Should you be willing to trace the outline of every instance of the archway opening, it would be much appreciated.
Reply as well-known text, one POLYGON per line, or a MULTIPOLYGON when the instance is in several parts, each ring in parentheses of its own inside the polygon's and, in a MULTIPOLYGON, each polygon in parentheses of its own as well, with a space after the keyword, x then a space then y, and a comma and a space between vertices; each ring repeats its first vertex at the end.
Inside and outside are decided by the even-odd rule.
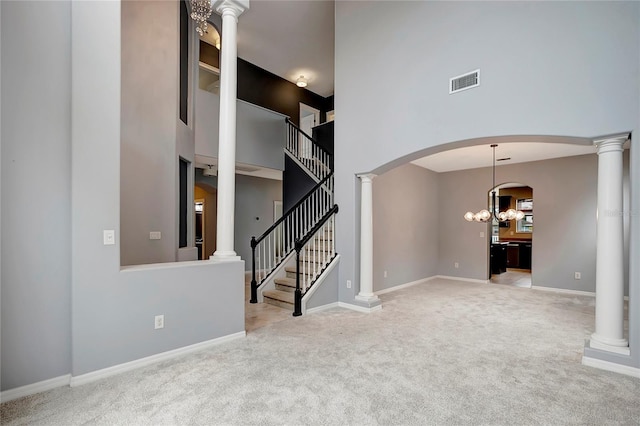
POLYGON ((522 219, 505 220, 501 221, 495 218, 490 222, 489 257, 489 279, 491 283, 509 285, 522 288, 531 288, 532 284, 533 225, 534 205, 533 188, 525 184, 516 182, 499 184, 488 192, 488 199, 489 211, 494 212, 495 216, 510 209, 521 211, 524 215, 522 219))

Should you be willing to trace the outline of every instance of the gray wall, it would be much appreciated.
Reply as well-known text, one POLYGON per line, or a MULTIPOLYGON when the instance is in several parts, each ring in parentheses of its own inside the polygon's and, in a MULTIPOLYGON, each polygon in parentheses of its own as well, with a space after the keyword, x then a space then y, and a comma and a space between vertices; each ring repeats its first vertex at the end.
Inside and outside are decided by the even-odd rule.
POLYGON ((176 179, 177 171, 176 138, 178 115, 178 101, 179 3, 162 1, 124 1, 122 6, 121 125, 121 227, 121 265, 128 265, 175 261, 177 249, 177 202, 176 179), (149 231, 161 231, 161 240, 149 240, 149 231))
POLYGON ((120 228, 120 126, 121 110, 120 87, 120 2, 77 2, 72 7, 72 33, 83 35, 72 39, 72 320, 72 374, 76 376, 165 351, 223 336, 244 330, 244 263, 240 261, 227 263, 197 262, 169 263, 120 269, 120 237, 124 231, 120 228), (116 229, 116 245, 105 246, 101 243, 103 229, 116 229), (153 317, 164 313, 166 325, 163 330, 153 330, 153 317))
MULTIPOLYGON (((426 154, 450 147, 486 143, 482 138, 515 135, 530 140, 540 140, 540 134, 583 138, 583 144, 599 136, 631 131, 640 132, 640 3, 634 2, 337 2, 336 17, 335 108, 341 112, 335 126, 336 201, 340 206, 337 245, 342 257, 340 268, 340 300, 352 302, 358 290, 358 222, 359 184, 355 174, 367 172, 379 173, 426 154), (448 95, 448 78, 481 68, 481 87, 455 94, 448 95), (379 69, 385 69, 385 80, 393 83, 380 85, 379 69), (347 289, 344 282, 349 279, 356 280, 353 289, 347 289)), ((630 288, 632 361, 625 361, 640 366, 640 326, 640 273, 637 265, 632 265, 630 288)), ((637 254, 640 237, 640 215, 631 215, 631 254, 637 254)), ((632 178, 631 199, 633 212, 640 208, 640 189, 632 178)), ((637 177, 640 153, 631 153, 631 173, 637 177)))
MULTIPOLYGON (((243 175, 236 175, 235 210, 235 223, 234 244, 236 253, 244 260, 246 269, 251 270, 251 252, 250 241, 252 236, 258 237, 274 223, 274 201, 282 201, 282 181, 252 177, 243 175)), ((199 168, 196 173, 196 182, 201 182, 217 188, 217 178, 203 176, 199 168)))
MULTIPOLYGON (((285 116, 240 100, 237 103, 237 131, 236 162, 265 167, 280 170, 284 170, 284 156, 283 152, 285 140, 285 116)), ((198 89, 196 95, 195 154, 213 158, 218 158, 219 120, 219 96, 206 91, 198 89)))
POLYGON ((438 230, 440 226, 438 204, 438 175, 432 171, 410 164, 405 164, 373 179, 374 261, 373 279, 375 292, 409 282, 436 275, 438 260, 438 230), (387 277, 383 277, 386 269, 387 277))
POLYGON ((1 250, 2 256, 1 283, 1 389, 4 390, 70 373, 70 345, 71 216, 70 93, 71 88, 70 71, 70 16, 71 6, 69 2, 20 2, 2 1, 0 5, 2 18, 1 25, 2 85, 1 170, 1 250), (37 31, 25 31, 25 28, 46 28, 46 36, 37 31))
POLYGON ((306 309, 309 309, 326 305, 337 302, 338 292, 339 262, 312 295, 306 303, 306 309))
MULTIPOLYGON (((120 227, 121 67, 121 2, 112 2, 46 2, 1 2, 2 33, 2 140, 1 155, 2 309, 2 391, 71 373, 75 376, 173 349, 244 331, 244 263, 185 262, 120 269, 120 244, 123 231, 120 227), (104 246, 101 232, 109 229, 116 230, 116 245, 104 246), (165 314, 165 329, 153 330, 153 316, 165 314), (47 36, 23 30, 33 25, 47 29, 47 36), (42 79, 42 63, 47 66, 47 77, 42 79)), ((178 128, 178 141, 185 139, 178 128)))
MULTIPOLYGON (((519 182, 533 188, 534 210, 534 222, 532 264, 532 285, 595 292, 597 177, 597 154, 501 166, 496 171, 498 182, 519 182), (574 272, 581 272, 581 280, 574 280, 574 272)), ((487 225, 464 221, 461 216, 468 210, 477 211, 487 206, 487 195, 491 185, 491 167, 439 174, 440 192, 439 202, 441 219, 439 228, 440 252, 438 274, 485 280, 489 275, 487 267, 488 236, 487 225), (459 269, 454 269, 454 262, 459 262, 459 269), (485 232, 485 238, 478 236, 481 231, 485 232)), ((625 154, 625 185, 628 186, 628 150, 625 154)), ((625 194, 625 206, 629 201, 628 194, 625 194)), ((628 249, 624 254, 628 260, 628 249)), ((629 233, 627 225, 624 233, 629 233)))

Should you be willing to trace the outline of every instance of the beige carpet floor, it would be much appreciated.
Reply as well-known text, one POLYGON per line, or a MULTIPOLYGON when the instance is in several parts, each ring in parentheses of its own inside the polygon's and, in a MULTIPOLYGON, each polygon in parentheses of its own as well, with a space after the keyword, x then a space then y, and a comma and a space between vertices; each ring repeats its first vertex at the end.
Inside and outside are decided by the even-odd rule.
POLYGON ((165 362, 75 388, 62 388, 0 405, 1 424, 58 425, 93 424, 106 425, 242 425, 246 424, 329 425, 415 425, 434 424, 547 425, 551 424, 640 425, 640 379, 584 367, 580 362, 584 339, 591 333, 594 321, 594 299, 505 286, 436 280, 382 296, 384 310, 368 315, 338 308, 298 318, 287 319, 259 328, 238 340, 165 362))

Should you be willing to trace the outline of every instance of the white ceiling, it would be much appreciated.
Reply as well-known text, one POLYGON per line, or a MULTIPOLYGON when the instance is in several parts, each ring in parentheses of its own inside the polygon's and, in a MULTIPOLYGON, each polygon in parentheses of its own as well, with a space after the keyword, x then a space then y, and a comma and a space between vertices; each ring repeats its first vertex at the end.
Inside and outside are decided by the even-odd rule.
POLYGON ((334 88, 334 0, 251 0, 250 8, 240 16, 238 23, 238 56, 243 59, 294 83, 302 75, 309 80, 307 89, 325 97, 333 94, 334 88))
MULTIPOLYGON (((509 160, 496 162, 496 166, 565 157, 596 153, 595 147, 591 145, 582 145, 555 143, 527 142, 520 143, 501 143, 496 149, 496 160, 509 157, 509 160)), ((413 161, 413 164, 438 172, 444 172, 492 166, 493 156, 491 146, 487 144, 444 151, 413 161)))

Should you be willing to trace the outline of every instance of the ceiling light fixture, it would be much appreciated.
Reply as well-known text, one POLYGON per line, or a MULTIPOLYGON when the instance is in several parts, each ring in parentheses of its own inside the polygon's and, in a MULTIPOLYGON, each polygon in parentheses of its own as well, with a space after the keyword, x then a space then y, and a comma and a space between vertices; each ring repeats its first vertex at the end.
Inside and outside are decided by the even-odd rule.
POLYGON ((303 88, 307 86, 308 82, 308 81, 302 74, 296 81, 296 85, 299 87, 303 88))
POLYGON ((509 209, 503 212, 497 212, 495 174, 496 164, 495 149, 498 145, 492 143, 491 147, 493 151, 493 167, 492 169, 493 175, 491 196, 492 206, 492 210, 490 213, 488 210, 484 209, 474 214, 473 212, 469 211, 464 215, 465 220, 479 222, 487 222, 493 218, 497 221, 504 222, 511 220, 520 220, 524 218, 524 213, 521 211, 513 209, 509 209))
POLYGON ((192 10, 190 16, 197 24, 196 31, 199 36, 203 36, 207 31, 208 23, 207 21, 210 16, 212 12, 211 0, 190 0, 191 10, 192 10))

